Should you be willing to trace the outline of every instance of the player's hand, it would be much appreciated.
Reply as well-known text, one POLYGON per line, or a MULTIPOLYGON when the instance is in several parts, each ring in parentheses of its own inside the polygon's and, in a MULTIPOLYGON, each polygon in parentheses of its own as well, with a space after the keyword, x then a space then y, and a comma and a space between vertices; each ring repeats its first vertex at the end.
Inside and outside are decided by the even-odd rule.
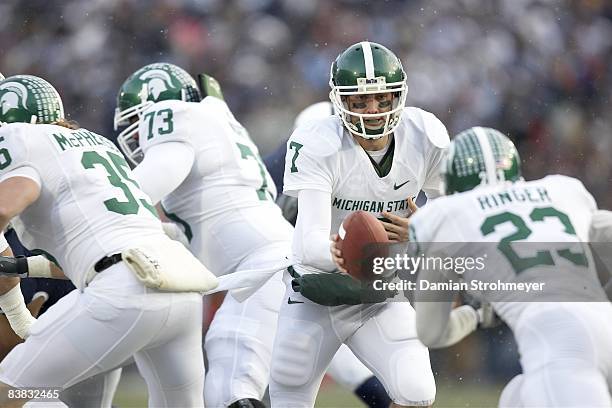
POLYGON ((389 212, 382 212, 382 215, 391 222, 380 221, 387 232, 389 241, 394 242, 405 242, 409 240, 409 228, 410 222, 408 218, 418 210, 418 208, 410 196, 406 201, 411 212, 408 217, 402 217, 389 212))
POLYGON ((418 210, 418 206, 415 203, 413 198, 412 197, 408 197, 407 200, 406 200, 410 210, 410 213, 408 217, 410 217, 418 210))
POLYGON ((29 310, 33 317, 38 318, 41 309, 44 304, 49 298, 49 294, 44 291, 37 291, 32 297, 31 302, 26 305, 27 309, 29 310))
POLYGON ((344 266, 344 261, 341 250, 337 247, 338 241, 339 243, 340 238, 338 234, 333 234, 331 237, 330 247, 330 251, 332 256, 332 259, 340 272, 348 273, 344 266))
POLYGON ((21 257, 5 256, 0 256, 0 276, 11 277, 20 277, 24 278, 28 276, 28 263, 26 258, 22 256, 21 257))
POLYGON ((181 227, 173 222, 162 222, 162 227, 164 232, 169 238, 177 241, 184 245, 185 247, 189 248, 189 240, 186 235, 181 228, 181 227))
POLYGON ((493 328, 498 326, 502 324, 502 321, 496 313, 490 303, 483 303, 480 308, 477 309, 478 319, 478 328, 493 328))

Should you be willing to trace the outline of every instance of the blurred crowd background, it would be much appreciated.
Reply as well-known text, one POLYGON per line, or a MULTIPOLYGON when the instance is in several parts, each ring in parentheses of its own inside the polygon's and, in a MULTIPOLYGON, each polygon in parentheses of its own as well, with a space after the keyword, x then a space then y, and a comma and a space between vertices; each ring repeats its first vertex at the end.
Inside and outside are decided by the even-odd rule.
MULTIPOLYGON (((0 71, 7 75, 26 73, 44 77, 57 87, 72 118, 86 127, 106 135, 112 135, 112 119, 118 87, 129 74, 145 64, 160 61, 174 62, 194 74, 205 71, 220 80, 228 103, 265 155, 289 136, 295 114, 311 103, 327 99, 330 64, 338 53, 352 43, 367 39, 386 45, 402 59, 409 83, 408 103, 433 112, 446 124, 451 135, 473 125, 489 125, 508 133, 516 140, 524 162, 525 177, 529 179, 556 172, 579 177, 594 195, 600 207, 612 209, 612 195, 608 192, 612 176, 612 4, 607 0, 369 0, 28 0, 1 0, 0 5, 0 71)), ((498 373, 517 368, 512 344, 502 335, 477 338, 462 354, 472 353, 472 369, 498 373)), ((447 354, 441 364, 454 364, 447 354)))
POLYGON ((28 0, 3 0, 0 4, 0 71, 6 74, 27 73, 43 76, 58 88, 72 117, 85 126, 111 136, 115 95, 124 78, 141 66, 156 61, 171 61, 195 73, 204 71, 218 78, 232 108, 265 154, 289 134, 295 114, 309 104, 327 98, 330 63, 344 47, 364 39, 381 42, 399 55, 408 74, 409 89, 408 104, 430 110, 443 120, 452 135, 475 124, 494 126, 517 138, 529 178, 556 171, 581 178, 595 195, 601 207, 612 208, 612 195, 606 193, 612 173, 612 120, 610 98, 612 91, 612 2, 604 0, 266 0, 28 0))

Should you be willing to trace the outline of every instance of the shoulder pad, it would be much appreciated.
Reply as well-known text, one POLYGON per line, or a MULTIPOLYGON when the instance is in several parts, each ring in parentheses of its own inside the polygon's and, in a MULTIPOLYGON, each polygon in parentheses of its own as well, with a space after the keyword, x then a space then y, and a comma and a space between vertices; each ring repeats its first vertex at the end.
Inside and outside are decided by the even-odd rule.
POLYGON ((548 184, 549 183, 570 184, 573 186, 585 189, 584 185, 579 179, 569 176, 558 174, 552 174, 546 176, 541 179, 542 181, 546 180, 548 184))
POLYGON ((419 108, 413 107, 405 107, 402 120, 406 120, 410 122, 428 136, 428 141, 436 147, 444 149, 448 147, 450 143, 450 139, 446 128, 444 125, 434 114, 419 108))
POLYGON ((341 120, 336 116, 329 116, 331 117, 309 121, 295 129, 287 143, 296 142, 303 145, 301 152, 314 157, 325 157, 330 156, 336 153, 340 150, 344 133, 344 129, 341 120))
POLYGON ((15 135, 37 133, 43 133, 43 128, 51 125, 42 125, 40 124, 36 125, 25 123, 15 122, 17 123, 11 123, 0 126, 0 132, 4 135, 15 135))
POLYGON ((207 110, 221 110, 225 111, 230 109, 229 108, 224 100, 211 96, 207 96, 198 103, 201 107, 207 107, 207 110))
POLYGON ((193 103, 189 105, 196 106, 197 116, 194 120, 199 120, 203 119, 208 123, 221 123, 234 122, 239 123, 236 119, 229 107, 225 101, 216 97, 208 96, 198 103, 193 103))
POLYGON ((576 178, 564 175, 555 174, 543 177, 542 181, 546 180, 546 184, 551 184, 553 183, 562 186, 561 189, 566 195, 571 194, 573 188, 573 193, 579 194, 586 198, 596 210, 597 205, 591 193, 587 189, 584 185, 582 181, 576 178))
POLYGON ((181 101, 179 100, 164 100, 155 103, 150 107, 146 110, 158 110, 162 109, 169 108, 176 112, 182 111, 186 111, 190 109, 190 106, 197 106, 197 103, 181 101))

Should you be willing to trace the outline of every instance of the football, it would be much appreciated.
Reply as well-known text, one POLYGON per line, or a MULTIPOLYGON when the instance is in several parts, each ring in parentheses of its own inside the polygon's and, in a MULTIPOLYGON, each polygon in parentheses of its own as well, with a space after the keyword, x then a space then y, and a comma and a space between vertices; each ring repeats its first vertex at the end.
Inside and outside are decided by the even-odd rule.
POLYGON ((370 281, 379 276, 373 273, 373 266, 374 258, 381 257, 386 257, 388 254, 388 240, 387 233, 382 225, 370 212, 358 211, 350 214, 345 218, 339 229, 339 235, 340 239, 337 245, 342 252, 345 263, 345 268, 352 277, 362 281, 370 281))

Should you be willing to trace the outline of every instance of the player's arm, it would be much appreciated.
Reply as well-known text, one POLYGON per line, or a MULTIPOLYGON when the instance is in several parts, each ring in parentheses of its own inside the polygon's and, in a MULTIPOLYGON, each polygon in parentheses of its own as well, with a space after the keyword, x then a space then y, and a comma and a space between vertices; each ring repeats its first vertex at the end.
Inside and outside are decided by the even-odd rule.
POLYGON ((425 193, 428 199, 436 198, 443 195, 442 186, 441 166, 442 166, 444 162, 444 158, 446 154, 446 150, 441 149, 437 149, 433 155, 430 164, 430 168, 427 174, 427 177, 422 189, 425 193))
MULTIPOLYGON (((24 340, 14 332, 9 321, 3 312, 0 316, 0 361, 18 344, 24 340)), ((46 292, 41 291, 34 294, 33 298, 26 306, 33 318, 38 316, 42 307, 49 297, 46 292)), ((14 276, 11 278, 4 277, 0 279, 0 294, 5 294, 9 290, 16 287, 20 289, 20 279, 14 276)), ((4 234, 0 234, 0 248, 6 248, 0 252, 0 256, 8 260, 14 260, 14 256, 13 252, 5 238, 4 234)), ((53 264, 55 271, 63 276, 63 271, 53 264)), ((30 320, 25 311, 23 311, 26 320, 30 320)), ((31 258, 40 258, 38 256, 31 258)), ((1 269, 4 270, 3 266, 1 269)))
MULTIPOLYGON (((37 171, 33 167, 25 166, 16 169, 5 175, 0 183, 0 229, 4 230, 12 218, 18 215, 37 199, 40 194, 40 177, 37 171)), ((10 257, 0 260, 0 275, 8 276, 3 281, 10 280, 18 283, 19 278, 11 277, 11 274, 24 276, 63 279, 67 279, 60 268, 53 264, 41 255, 26 258, 19 261, 12 257, 12 251, 10 257)), ((4 288, 0 285, 0 293, 5 293, 4 288)))
POLYGON ((21 213, 31 204, 38 199, 40 192, 40 182, 30 177, 20 176, 7 178, 0 182, 0 229, 4 230, 7 226, 10 220, 21 213))
POLYGON ((447 129, 441 121, 431 113, 424 113, 424 121, 426 124, 425 130, 431 149, 427 158, 427 170, 424 183, 422 189, 425 193, 428 199, 436 198, 444 194, 442 190, 442 167, 445 163, 445 158, 450 141, 447 129))
MULTIPOLYGON (((34 178, 20 176, 6 178, 0 182, 0 230, 3 231, 14 216, 18 215, 37 199, 40 194, 40 182, 34 178)), ((19 278, 14 278, 10 277, 1 279, 2 285, 0 288, 0 306, 9 322, 13 330, 19 337, 24 338, 29 334, 29 329, 31 325, 35 320, 26 307, 24 299, 19 286, 19 278)), ((7 245, 2 254, 13 255, 7 245)))
MULTIPOLYGON (((430 283, 429 287, 441 287, 440 283, 449 283, 449 278, 440 271, 433 269, 421 269, 418 276, 415 294, 415 304, 417 331, 419 339, 427 346, 433 348, 447 347, 457 343, 477 328, 479 321, 479 313, 469 304, 452 309, 457 295, 457 291, 451 290, 444 290, 434 291, 421 289, 421 281, 426 281, 430 283)), ((447 250, 434 249, 435 243, 440 241, 439 236, 449 236, 441 225, 444 219, 442 210, 433 203, 417 213, 412 221, 410 232, 410 240, 418 244, 419 250, 431 256, 447 256, 447 250)))
POLYGON ((382 212, 382 215, 389 221, 380 221, 387 233, 389 241, 394 243, 401 242, 405 242, 409 240, 409 234, 410 218, 418 209, 412 197, 409 197, 406 201, 410 210, 410 214, 406 217, 399 216, 389 212, 382 212))
MULTIPOLYGON (((0 256, 0 276, 5 280, 10 279, 31 277, 29 278, 39 278, 60 279, 64 280, 68 279, 60 268, 45 257, 41 255, 23 257, 3 256, 0 256)), ((0 293, 2 293, 1 288, 0 293)))
MULTIPOLYGON (((478 313, 471 305, 464 305, 453 309, 453 301, 457 295, 457 291, 433 291, 417 290, 415 294, 415 300, 416 320, 418 337, 422 343, 431 348, 442 348, 456 344, 477 328, 479 320, 478 313)), ((439 272, 434 270, 422 270, 419 274, 419 280, 425 279, 430 283, 445 283, 450 281, 439 272)))
POLYGON ((153 203, 157 203, 164 197, 176 189, 185 179, 189 173, 193 165, 195 158, 195 150, 190 144, 179 141, 170 141, 168 142, 155 144, 146 149, 145 156, 143 160, 133 171, 134 176, 143 191, 151 198, 153 203))
MULTIPOLYGON (((33 323, 35 317, 37 317, 43 304, 47 300, 48 296, 37 296, 27 305, 27 309, 22 307, 25 303, 21 291, 19 278, 0 278, 0 308, 4 312, 5 308, 13 310, 11 305, 17 305, 17 309, 14 310, 13 316, 17 315, 16 322, 14 316, 12 324, 5 313, 0 315, 0 361, 18 344, 22 342, 24 337, 28 337, 22 331, 18 335, 13 328, 15 324, 18 328, 22 325, 20 322, 28 322, 33 323), (14 290, 15 291, 4 297, 8 292, 14 290)), ((0 255, 8 257, 13 256, 13 252, 7 244, 7 248, 0 253, 0 255)), ((0 240, 1 242, 4 234, 0 234, 0 240)))
POLYGON ((329 250, 330 244, 331 216, 331 210, 330 206, 331 198, 331 193, 317 190, 305 189, 307 190, 300 190, 298 196, 298 216, 294 235, 294 239, 300 240, 301 244, 293 248, 301 248, 301 254, 297 254, 300 258, 302 263, 324 271, 334 271, 336 267, 329 250))
POLYGON ((305 126, 296 128, 287 143, 287 153, 285 159, 284 188, 283 194, 298 198, 298 212, 293 242, 293 250, 301 263, 325 271, 332 271, 336 269, 330 250, 331 216, 331 197, 334 175, 335 162, 334 157, 340 146, 340 139, 333 134, 328 134, 326 129, 319 129, 313 122, 305 126))
MULTIPOLYGON (((2 297, 15 287, 19 287, 20 279, 18 276, 13 275, 9 275, 0 279, 0 308, 2 308, 1 304, 2 302, 2 297)), ((4 236, 4 234, 0 234, 0 246, 1 250, 0 255, 4 257, 12 257, 13 253, 9 245, 4 236)))

